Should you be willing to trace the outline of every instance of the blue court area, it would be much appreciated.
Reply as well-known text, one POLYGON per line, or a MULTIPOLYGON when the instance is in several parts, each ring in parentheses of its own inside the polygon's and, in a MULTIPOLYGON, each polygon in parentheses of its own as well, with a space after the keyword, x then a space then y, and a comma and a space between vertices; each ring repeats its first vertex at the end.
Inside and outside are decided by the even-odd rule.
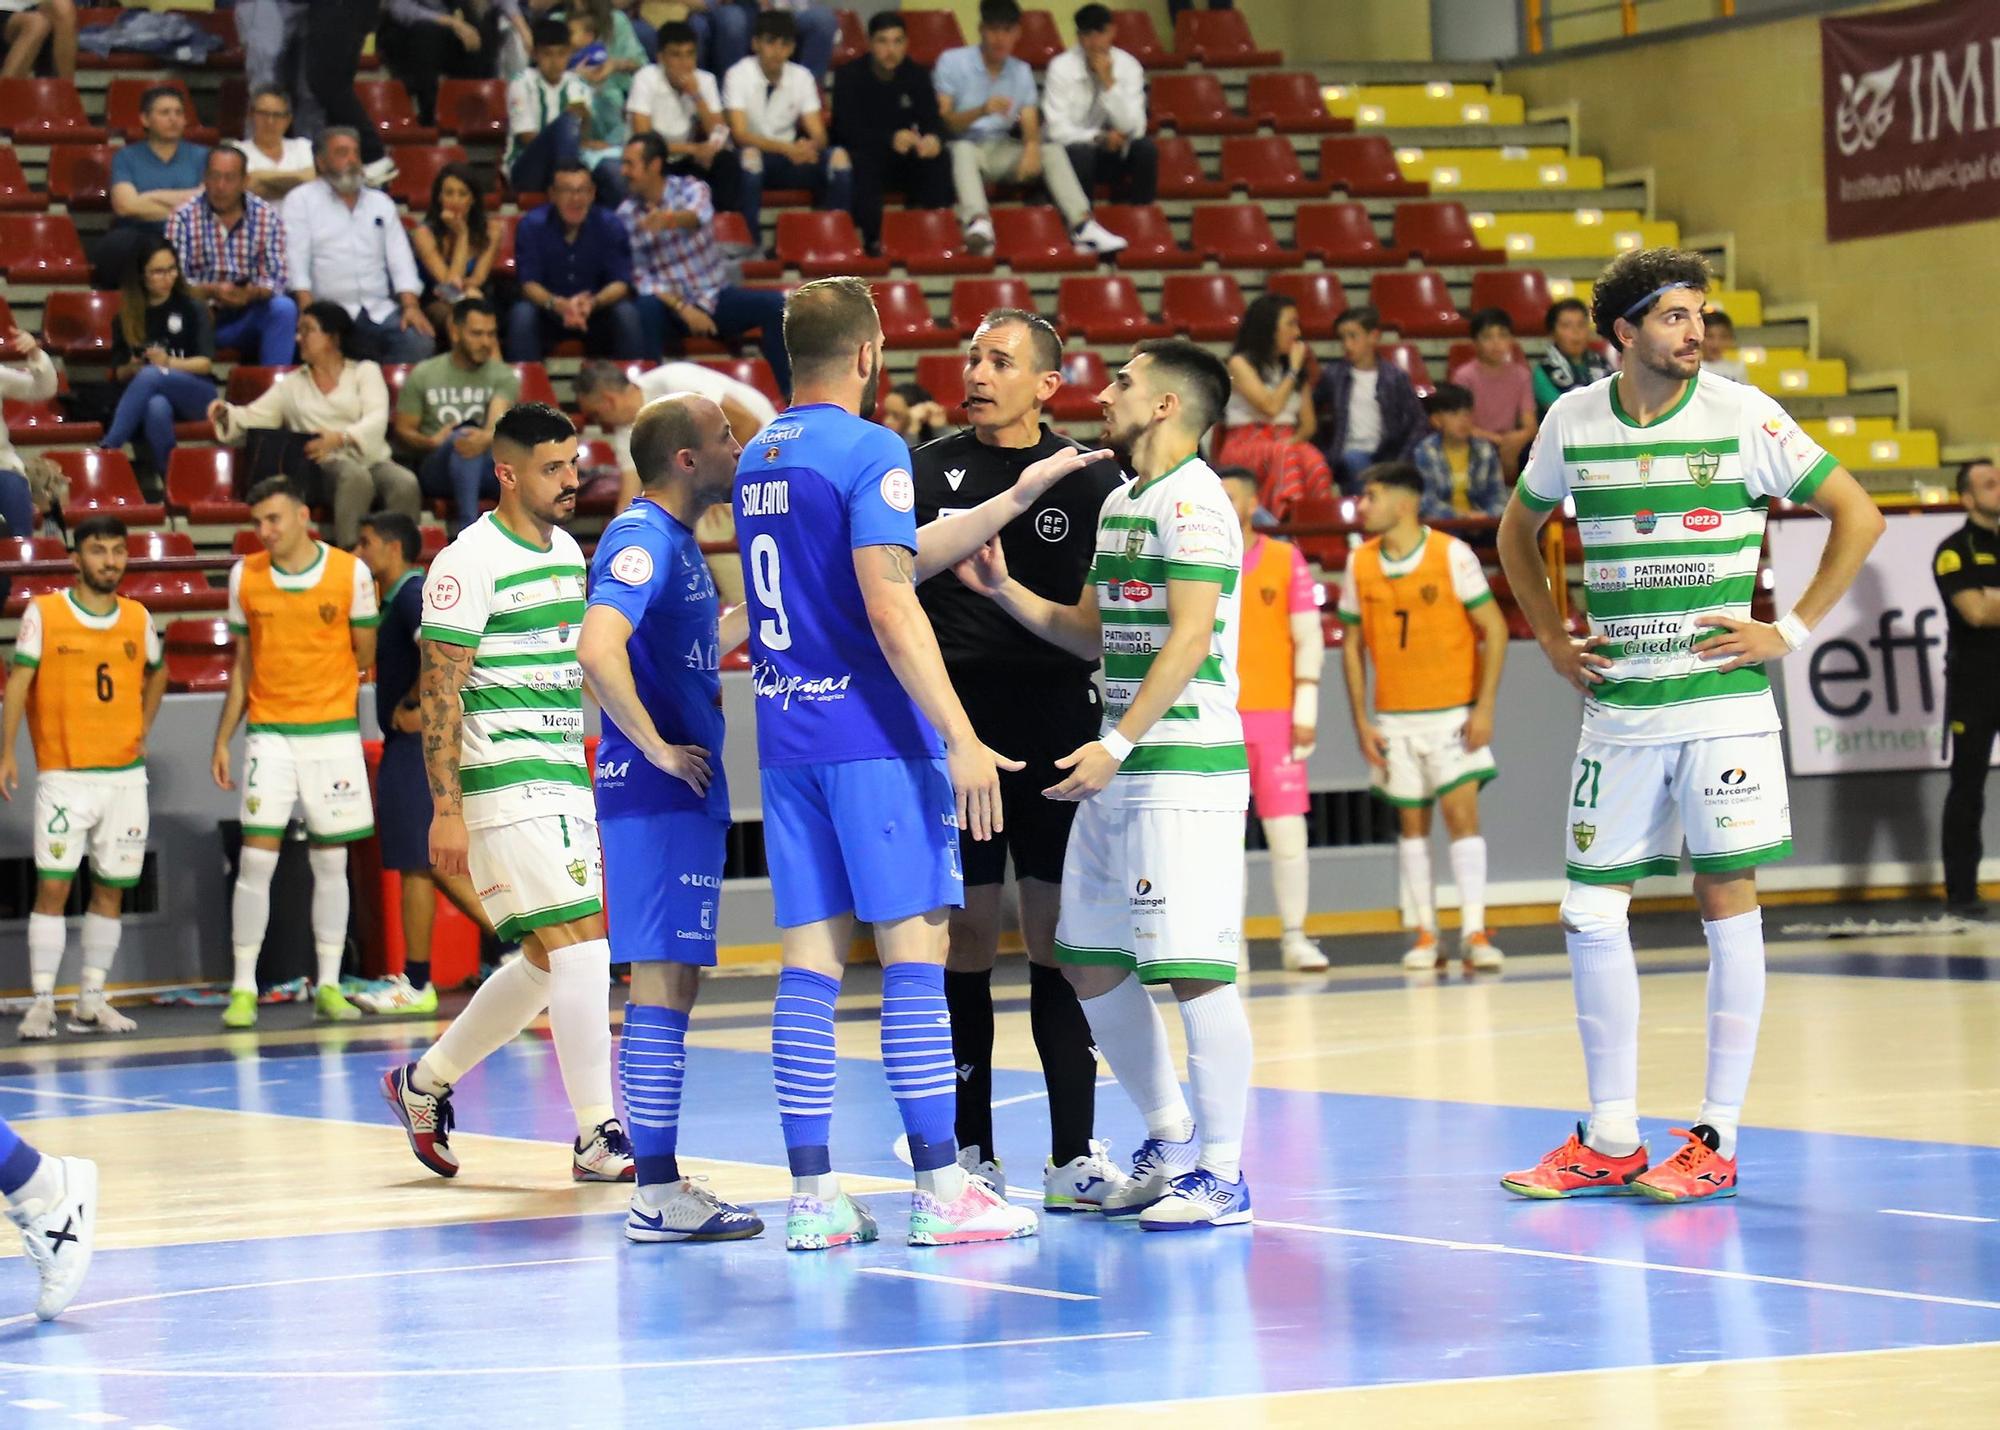
MULTIPOLYGON (((1040 1238, 986 1247, 915 1250, 903 1245, 906 1192, 870 1192, 885 1238, 874 1247, 786 1255, 778 1201, 759 1206, 781 1228, 758 1241, 718 1246, 629 1246, 615 1212, 322 1233, 317 1205, 363 1211, 384 1189, 355 1181, 345 1147, 401 1147, 375 1086, 403 1043, 383 1041, 72 1065, 0 1077, 0 1110, 13 1119, 65 1118, 72 1142, 113 1116, 122 1138, 147 1119, 261 1113, 324 1134, 324 1160, 280 1170, 307 1183, 290 1233, 241 1238, 228 1211, 149 1247, 101 1249, 80 1301, 60 1323, 0 1319, 0 1423, 143 1426, 718 1423, 816 1425, 2000 1341, 2000 1149, 1746 1128, 1739 1200, 1680 1208, 1623 1200, 1532 1204, 1503 1196, 1494 1179, 1560 1140, 1560 1114, 1500 1105, 1257 1090, 1246 1157, 1261 1223, 1255 1228, 1168 1236, 1085 1218, 1046 1217, 1040 1238)), ((707 1049, 692 1052, 683 1154, 762 1165, 783 1162, 765 1056, 707 1049)), ((459 1133, 543 1140, 552 1178, 566 1165, 567 1117, 551 1047, 533 1037, 513 1044, 461 1087, 459 1133)), ((833 1149, 841 1172, 897 1178, 896 1118, 877 1063, 843 1062, 833 1149)), ((1044 1142, 1038 1076, 997 1072, 998 1143, 1026 1183, 1044 1142)), ((410 1160, 398 1189, 481 1212, 480 1141, 467 1136, 460 1183, 431 1179, 410 1160)), ((1122 1156, 1140 1131, 1121 1093, 1103 1086, 1099 1127, 1122 1156)), ((158 1196, 204 1171, 201 1146, 185 1146, 158 1167, 158 1196)), ((10 1301, 26 1310, 31 1279, 18 1261, 3 1270, 10 1301)), ((140 1210, 106 1203, 105 1231, 140 1210)))

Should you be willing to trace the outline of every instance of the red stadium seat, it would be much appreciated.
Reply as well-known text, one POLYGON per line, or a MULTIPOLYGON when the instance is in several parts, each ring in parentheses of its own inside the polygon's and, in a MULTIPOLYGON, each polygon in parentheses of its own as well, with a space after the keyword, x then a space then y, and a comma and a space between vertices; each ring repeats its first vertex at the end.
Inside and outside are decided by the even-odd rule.
POLYGON ((1403 175, 1389 140, 1381 133, 1323 138, 1320 148, 1320 178, 1356 197, 1392 197, 1423 196, 1429 193, 1428 182, 1407 180, 1403 175))
MULTIPOLYGON (((740 212, 729 211, 715 214, 714 231, 718 243, 726 249, 740 252, 746 250, 754 251, 761 255, 763 248, 760 238, 753 240, 746 222, 740 212)), ((760 257, 743 259, 742 270, 746 280, 775 278, 782 275, 784 267, 782 260, 760 257)))
MULTIPOLYGON (((73 582, 75 576, 70 571, 43 575, 14 575, 3 612, 7 618, 18 618, 29 600, 38 595, 51 594, 67 589, 73 582)), ((66 560, 70 553, 61 537, 0 537, 0 563, 11 564, 16 562, 66 560)))
POLYGON ((1286 268, 1298 266, 1303 259, 1299 249, 1281 247, 1272 230, 1268 216, 1262 207, 1246 204, 1198 206, 1193 212, 1192 229, 1193 247, 1227 267, 1286 268))
POLYGON ((0 264, 12 282, 28 284, 51 284, 88 281, 90 266, 73 221, 66 215, 32 214, 0 214, 0 264))
POLYGON ((1113 41, 1115 46, 1130 53, 1148 70, 1179 68, 1180 61, 1161 41, 1150 14, 1143 10, 1113 10, 1113 41))
POLYGON ((147 91, 162 86, 174 88, 181 94, 188 122, 183 136, 188 142, 209 145, 215 144, 220 136, 214 127, 202 124, 191 91, 184 80, 176 76, 154 77, 120 77, 111 79, 106 95, 105 124, 110 133, 123 135, 127 142, 141 142, 146 138, 140 111, 140 100, 147 91))
POLYGON ((541 403, 561 407, 544 365, 538 362, 512 363, 520 389, 519 402, 524 403, 541 403))
POLYGON ((956 354, 932 354, 918 357, 914 379, 935 400, 945 407, 955 420, 961 415, 964 396, 963 376, 964 364, 962 357, 956 354))
POLYGON ((1236 279, 1228 273, 1169 273, 1163 280, 1161 313, 1164 321, 1179 332, 1198 341, 1222 341, 1232 339, 1246 306, 1245 298, 1236 279))
POLYGON ((837 31, 836 43, 831 60, 832 67, 836 68, 869 52, 868 36, 860 16, 853 10, 842 9, 836 11, 837 31))
POLYGON ((1175 237, 1165 212, 1159 205, 1121 205, 1105 204, 1096 206, 1093 213, 1098 222, 1115 234, 1128 240, 1128 246, 1116 256, 1120 267, 1128 269, 1180 269, 1201 267, 1202 255, 1182 246, 1175 237))
POLYGON ((939 55, 946 50, 963 46, 966 42, 957 16, 950 11, 905 9, 901 12, 905 23, 909 57, 928 69, 934 66, 939 55))
POLYGON ((83 451, 60 451, 49 453, 50 459, 62 468, 70 483, 69 497, 64 509, 64 520, 71 526, 95 511, 110 510, 135 527, 158 525, 166 519, 164 505, 143 501, 130 461, 123 452, 91 449, 83 451))
POLYGON ((233 661, 233 640, 224 618, 184 618, 169 622, 164 637, 166 662, 170 688, 181 691, 202 692, 220 692, 227 688, 233 661))
POLYGON ((1347 267, 1400 265, 1406 256, 1381 244, 1364 204, 1344 202, 1299 205, 1295 215, 1295 242, 1305 253, 1319 258, 1329 266, 1347 267))
POLYGON ((410 96, 400 80, 392 78, 355 79, 352 89, 384 144, 433 143, 438 139, 438 129, 420 123, 410 96))
POLYGON ((169 459, 164 496, 169 510, 196 525, 241 525, 250 519, 249 507, 241 500, 234 477, 234 452, 231 448, 177 446, 169 459))
POLYGON ((699 365, 713 369, 755 388, 781 410, 785 405, 785 398, 780 390, 768 361, 760 358, 736 358, 702 359, 699 365))
POLYGON ((494 271, 512 278, 516 274, 515 258, 516 232, 521 214, 489 215, 489 222, 498 224, 501 229, 501 240, 494 264, 494 271))
POLYGON ((440 130, 464 141, 503 142, 507 136, 507 102, 505 81, 497 79, 474 79, 446 78, 440 83, 436 105, 436 116, 440 130))
POLYGON ((1328 113, 1319 79, 1310 73, 1282 72, 1249 75, 1247 85, 1247 110, 1253 119, 1282 133, 1329 133, 1352 130, 1352 121, 1336 118, 1328 113))
POLYGON ((10 133, 15 143, 28 144, 59 142, 102 142, 107 136, 105 130, 89 121, 76 85, 68 79, 0 78, 0 133, 10 133))
POLYGON ((1101 416, 1102 409, 1096 398, 1111 381, 1104 361, 1095 351, 1080 350, 1065 355, 1062 368, 1065 383, 1048 405, 1049 414, 1058 421, 1070 422, 1087 421, 1101 416))
POLYGON ((1205 172, 1190 140, 1177 136, 1158 136, 1155 140, 1158 157, 1158 193, 1162 200, 1196 200, 1227 197, 1230 192, 1229 186, 1219 179, 1211 177, 1205 172))
POLYGON ((1537 269, 1508 268, 1485 270, 1472 275, 1470 310, 1497 308, 1507 313, 1516 334, 1539 334, 1546 331, 1547 311, 1554 301, 1543 273, 1537 269))
MULTIPOLYGON (((448 165, 469 163, 468 153, 460 143, 442 144, 400 144, 387 151, 399 169, 397 178, 390 182, 387 192, 400 203, 416 212, 426 211, 437 174, 448 165)), ((497 192, 488 197, 497 203, 497 192)))
POLYGON ((41 212, 47 208, 48 196, 36 190, 29 182, 13 148, 0 148, 0 211, 19 212, 41 212))
POLYGON ((1393 244, 1429 264, 1461 266, 1505 263, 1505 250, 1488 247, 1478 241, 1464 205, 1456 200, 1400 204, 1395 208, 1393 244))
POLYGON ((852 274, 871 275, 888 273, 887 260, 868 258, 851 215, 843 211, 792 210, 779 213, 777 221, 777 251, 779 259, 808 278, 852 274))
POLYGON ((881 235, 883 256, 911 274, 990 273, 996 264, 992 256, 969 254, 958 219, 952 210, 891 209, 884 211, 881 235))
POLYGON ((1088 341, 1132 343, 1148 339, 1169 336, 1173 331, 1167 324, 1154 320, 1145 310, 1132 279, 1123 275, 1089 275, 1064 278, 1061 282, 1057 308, 1064 331, 1082 333, 1088 341))
POLYGON ((288 367, 264 367, 253 365, 237 364, 232 368, 226 384, 225 400, 233 405, 242 405, 254 401, 292 369, 288 367))
POLYGON ((1283 136, 1233 136, 1222 139, 1220 172, 1223 180, 1233 188, 1243 188, 1252 198, 1323 198, 1330 192, 1327 183, 1307 177, 1301 168, 1291 141, 1283 136))
POLYGON ((1011 277, 1007 278, 962 278, 954 284, 951 299, 951 324, 960 337, 970 337, 987 313, 1000 308, 1017 308, 1032 312, 1038 308, 1033 293, 1025 279, 1011 277))
POLYGON ((1403 337, 1464 337, 1468 330, 1465 319, 1459 314, 1442 277, 1431 269, 1404 272, 1376 273, 1371 280, 1370 301, 1380 314, 1384 328, 1396 329, 1403 337))
POLYGON ((1333 338, 1335 322, 1340 312, 1348 306, 1345 294, 1337 274, 1329 271, 1295 271, 1272 274, 1269 284, 1270 291, 1290 298, 1296 303, 1303 335, 1309 340, 1333 338))
POLYGON ((936 323, 921 285, 912 280, 897 280, 873 284, 874 297, 888 348, 926 348, 946 345, 955 338, 954 332, 936 323))
POLYGON ((181 532, 136 531, 129 534, 126 548, 132 564, 118 594, 138 601, 150 610, 164 612, 223 609, 228 603, 227 587, 213 586, 199 570, 147 571, 145 563, 165 558, 187 558, 197 555, 191 537, 181 532))
POLYGON ((1283 57, 1279 51, 1257 48, 1244 13, 1234 9, 1215 10, 1185 9, 1176 17, 1174 47, 1184 62, 1197 62, 1208 68, 1251 68, 1280 64, 1283 57))
POLYGON ((1150 84, 1151 129, 1169 127, 1183 135, 1241 134, 1255 132, 1256 120, 1231 108, 1217 76, 1205 73, 1159 75, 1150 84))
MULTIPOLYGON (((1354 514, 1351 499, 1308 497, 1296 501, 1288 514, 1286 527, 1333 525, 1352 522, 1354 514)), ((1292 538, 1309 561, 1325 570, 1342 570, 1346 568, 1350 546, 1350 536, 1345 532, 1337 531, 1310 535, 1302 534, 1292 538)), ((1325 616, 1339 624, 1335 598, 1330 591, 1325 616)))
POLYGON ((121 293, 64 289, 50 293, 44 312, 44 342, 50 352, 68 358, 107 358, 112 349, 114 330, 122 302, 121 293))
POLYGON ((60 143, 51 146, 48 168, 48 197, 61 203, 71 212, 103 211, 109 208, 110 165, 114 151, 109 145, 60 143))
POLYGON ((1421 353, 1414 344, 1405 342, 1383 342, 1378 344, 1378 361, 1401 368, 1410 377, 1420 396, 1428 394, 1434 386, 1421 353))
POLYGON ((398 363, 383 363, 380 367, 388 394, 390 412, 394 412, 404 382, 413 365, 398 363))
MULTIPOLYGON (((445 527, 434 522, 426 522, 419 525, 420 545, 420 560, 426 564, 440 553, 448 543, 449 535, 445 527)), ((600 444, 585 442, 584 447, 593 449, 600 444)))
POLYGON ((58 396, 36 402, 9 399, 0 404, 9 438, 18 447, 58 445, 68 446, 91 445, 102 439, 104 429, 101 423, 71 420, 59 398, 68 390, 67 372, 58 368, 58 396))
POLYGON ((1023 10, 1020 34, 1013 54, 1037 70, 1042 69, 1054 58, 1068 48, 1062 38, 1053 15, 1045 10, 1023 10))
POLYGON ((1018 272, 1082 271, 1096 268, 1098 260, 1094 253, 1079 251, 1072 242, 1061 214, 1051 206, 997 207, 991 215, 995 230, 997 255, 1018 272))

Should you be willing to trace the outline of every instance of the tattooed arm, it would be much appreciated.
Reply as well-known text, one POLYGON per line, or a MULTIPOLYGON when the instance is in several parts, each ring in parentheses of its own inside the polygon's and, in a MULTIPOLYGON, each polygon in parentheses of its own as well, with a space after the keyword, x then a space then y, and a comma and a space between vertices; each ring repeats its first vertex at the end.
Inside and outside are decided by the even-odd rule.
POLYGON ((468 835, 462 812, 463 796, 460 777, 463 707, 460 692, 472 668, 476 647, 427 637, 420 642, 421 659, 420 680, 422 751, 435 813, 430 832, 430 858, 437 873, 467 876, 468 835))

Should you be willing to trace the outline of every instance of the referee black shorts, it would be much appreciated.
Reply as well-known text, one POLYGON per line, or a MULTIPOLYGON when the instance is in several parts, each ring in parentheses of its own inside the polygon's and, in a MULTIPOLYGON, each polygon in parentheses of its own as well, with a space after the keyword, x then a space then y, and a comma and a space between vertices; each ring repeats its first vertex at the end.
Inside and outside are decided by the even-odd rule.
POLYGON ((998 754, 1026 762, 1023 771, 1000 773, 1004 831, 981 843, 961 834, 960 854, 966 886, 1003 884, 1010 849, 1016 876, 1060 885, 1075 804, 1049 799, 1042 792, 1066 777, 1053 763, 1099 735, 1103 707, 1091 676, 1018 669, 973 675, 959 669, 952 672, 955 687, 978 737, 998 754))

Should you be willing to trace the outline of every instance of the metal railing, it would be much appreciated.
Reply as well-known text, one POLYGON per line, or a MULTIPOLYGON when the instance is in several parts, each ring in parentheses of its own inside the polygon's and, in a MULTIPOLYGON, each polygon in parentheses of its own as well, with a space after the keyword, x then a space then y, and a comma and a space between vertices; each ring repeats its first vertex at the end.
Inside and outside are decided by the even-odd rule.
POLYGON ((1614 38, 1601 17, 1617 16, 1617 35, 1627 38, 1708 20, 1734 18, 1737 0, 1708 0, 1704 7, 1691 0, 1588 0, 1584 3, 1565 3, 1561 0, 1523 0, 1524 31, 1528 53, 1535 56, 1578 45, 1614 38), (1584 21, 1586 31, 1568 39, 1558 28, 1584 21), (1649 16, 1656 20, 1670 9, 1674 13, 1671 21, 1650 26, 1646 22, 1649 16), (1690 12, 1705 7, 1709 13, 1690 17, 1690 12))

